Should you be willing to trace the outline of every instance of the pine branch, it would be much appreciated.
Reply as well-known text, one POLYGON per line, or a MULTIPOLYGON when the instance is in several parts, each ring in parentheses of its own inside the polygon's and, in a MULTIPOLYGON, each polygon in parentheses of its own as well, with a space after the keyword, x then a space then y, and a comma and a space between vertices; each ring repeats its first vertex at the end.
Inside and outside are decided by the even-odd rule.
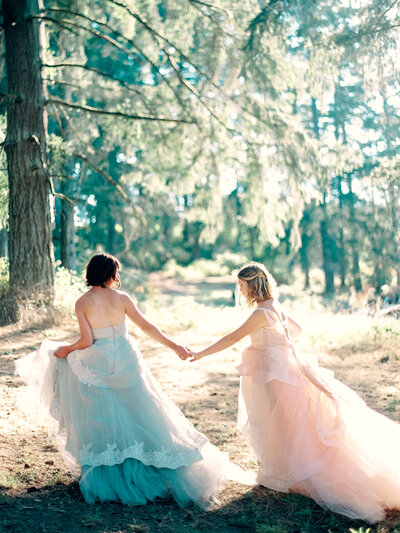
MULTIPOLYGON (((43 64, 40 66, 47 68, 62 68, 67 67, 78 68, 92 72, 101 76, 108 79, 118 82, 122 86, 128 90, 132 91, 141 96, 143 96, 142 92, 137 89, 126 82, 100 69, 86 65, 81 64, 77 63, 58 63, 56 64, 43 64)), ((148 87, 155 87, 152 85, 148 85, 148 87)), ((56 82, 59 83, 64 83, 62 82, 56 82)))
MULTIPOLYGON (((229 98, 216 83, 199 69, 181 50, 151 27, 142 17, 117 0, 107 0, 111 3, 127 11, 132 17, 143 25, 151 34, 160 48, 166 55, 173 69, 176 73, 181 83, 191 92, 226 131, 233 135, 237 134, 243 138, 249 148, 251 144, 242 134, 227 126, 201 96, 197 90, 189 81, 185 79, 175 60, 162 44, 163 41, 178 52, 182 58, 190 64, 226 98, 229 98)), ((45 16, 41 16, 43 19, 52 21, 59 24, 68 24, 86 31, 108 42, 131 56, 133 52, 126 48, 114 39, 96 30, 81 25, 75 22, 69 21, 60 21, 51 17, 45 16)), ((106 23, 95 21, 98 24, 105 27, 128 42, 145 57, 160 75, 159 67, 132 41, 122 35, 106 23)), ((148 120, 157 120, 157 118, 130 116, 119 112, 109 112, 95 108, 91 108, 86 105, 84 110, 109 115, 116 115, 121 117, 148 120)), ((163 76, 161 77, 173 91, 181 106, 186 112, 186 106, 176 91, 171 85, 168 79, 163 76)), ((161 121, 167 121, 179 123, 190 123, 194 125, 195 121, 190 121, 167 119, 158 119, 161 121)), ((76 104, 68 104, 58 100, 58 104, 82 109, 83 106, 79 106, 76 104)), ((93 20, 83 15, 81 16, 89 20, 93 20)))
POLYGON ((215 119, 228 131, 232 133, 233 130, 226 126, 213 109, 202 97, 199 92, 189 81, 185 79, 180 70, 172 55, 170 55, 165 49, 164 51, 168 58, 170 64, 177 74, 181 82, 200 102, 215 119))
POLYGON ((149 31, 159 47, 166 55, 173 69, 176 73, 180 81, 199 101, 216 120, 228 131, 233 132, 229 127, 225 125, 212 108, 201 96, 197 90, 189 81, 185 79, 175 60, 172 55, 168 52, 163 43, 167 44, 181 55, 181 57, 191 65, 220 92, 222 93, 221 87, 214 83, 215 82, 200 70, 186 55, 183 51, 178 48, 168 39, 164 37, 153 28, 142 18, 138 12, 134 12, 129 8, 117 0, 107 0, 111 3, 122 8, 149 31))
MULTIPOLYGON (((86 31, 99 38, 104 40, 125 53, 131 57, 133 52, 122 45, 119 42, 100 32, 91 28, 88 28, 72 21, 63 21, 47 16, 37 16, 34 18, 39 18, 51 21, 59 25, 68 31, 72 31, 69 25, 86 31)), ((125 37, 105 23, 96 23, 106 27, 115 34, 121 37, 135 48, 150 64, 154 68, 161 78, 168 86, 181 106, 186 115, 190 116, 187 110, 187 106, 178 93, 167 78, 161 74, 159 67, 146 55, 144 51, 133 42, 125 37)))
POLYGON ((70 198, 61 193, 56 193, 54 188, 54 184, 51 176, 48 171, 45 159, 45 155, 42 149, 42 146, 39 139, 35 134, 30 137, 30 141, 34 143, 38 147, 39 157, 43 172, 47 180, 50 190, 51 194, 55 197, 57 197, 69 203, 74 206, 75 204, 70 198))
POLYGON ((87 158, 87 157, 77 153, 74 153, 73 156, 85 162, 89 166, 96 172, 103 176, 106 180, 108 182, 114 187, 125 201, 130 204, 132 203, 132 199, 129 196, 117 182, 106 172, 100 168, 87 158))
POLYGON ((212 9, 223 12, 224 13, 229 17, 230 17, 230 13, 224 9, 219 7, 200 0, 189 0, 187 1, 191 4, 198 4, 198 5, 212 9))
POLYGON ((104 109, 97 108, 90 106, 82 105, 53 98, 47 99, 46 104, 50 103, 55 104, 96 114, 100 114, 110 116, 116 116, 127 119, 139 120, 143 120, 165 122, 171 122, 179 124, 194 124, 194 121, 190 122, 182 119, 177 119, 162 117, 152 116, 148 116, 136 115, 118 111, 108 111, 104 109))
MULTIPOLYGON (((151 104, 143 93, 143 92, 126 82, 115 77, 108 73, 97 68, 88 66, 86 65, 70 63, 59 63, 55 64, 42 64, 42 67, 52 68, 63 67, 67 67, 78 68, 92 72, 101 76, 107 79, 115 81, 124 88, 128 91, 135 94, 142 100, 144 104, 147 108, 150 113, 154 113, 153 105, 151 104)), ((54 80, 48 80, 50 84, 51 82, 63 85, 67 85, 67 83, 62 81, 54 80)), ((75 88, 84 89, 84 88, 78 85, 74 85, 70 84, 70 86, 75 88)), ((152 85, 147 85, 147 87, 155 87, 152 85)), ((190 116, 185 110, 183 111, 189 116, 190 116)))
MULTIPOLYGON (((65 29, 68 30, 75 28, 79 29, 84 30, 101 39, 107 42, 125 53, 129 56, 132 56, 133 52, 125 47, 120 43, 116 40, 105 34, 93 28, 89 28, 74 21, 68 20, 60 20, 56 18, 43 15, 36 15, 32 17, 42 20, 45 20, 56 23, 65 29)), ((107 25, 100 23, 96 23, 99 25, 107 25)), ((117 33, 113 29, 109 29, 115 33, 117 33)))
POLYGON ((383 32, 387 32, 394 29, 400 28, 400 21, 398 23, 380 27, 381 28, 374 28, 363 30, 349 34, 345 35, 341 35, 335 38, 336 44, 346 44, 346 42, 351 42, 359 40, 363 37, 372 36, 383 32))
POLYGON ((165 48, 161 46, 161 42, 163 42, 178 52, 181 57, 189 64, 205 79, 211 84, 218 90, 221 90, 220 86, 219 86, 199 67, 194 63, 192 61, 184 52, 168 39, 160 34, 146 22, 144 20, 139 13, 135 13, 130 9, 126 6, 117 0, 107 0, 111 3, 123 9, 149 31, 161 49, 165 52, 165 48))

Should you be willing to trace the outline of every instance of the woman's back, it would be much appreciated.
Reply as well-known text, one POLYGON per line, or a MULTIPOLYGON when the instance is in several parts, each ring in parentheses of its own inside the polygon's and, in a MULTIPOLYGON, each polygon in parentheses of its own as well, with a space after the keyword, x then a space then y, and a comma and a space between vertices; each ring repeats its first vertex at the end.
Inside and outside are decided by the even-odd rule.
POLYGON ((93 287, 79 299, 80 303, 88 321, 92 329, 104 328, 111 326, 117 326, 123 324, 125 320, 125 294, 108 287, 93 287))

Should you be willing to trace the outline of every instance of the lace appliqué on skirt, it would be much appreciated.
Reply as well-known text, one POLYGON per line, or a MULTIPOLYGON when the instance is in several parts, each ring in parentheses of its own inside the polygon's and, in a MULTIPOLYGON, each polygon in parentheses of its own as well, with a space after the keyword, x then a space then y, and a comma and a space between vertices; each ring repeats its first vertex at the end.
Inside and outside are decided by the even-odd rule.
POLYGON ((67 360, 70 367, 79 380, 81 382, 88 385, 100 387, 106 387, 106 385, 102 379, 90 368, 82 363, 80 359, 74 356, 73 353, 68 356, 67 360))
POLYGON ((119 449, 116 444, 107 444, 107 448, 105 451, 98 453, 91 451, 92 444, 85 444, 79 453, 78 459, 81 466, 85 465, 94 467, 103 465, 110 466, 121 463, 128 458, 133 458, 137 459, 146 465, 151 465, 157 468, 163 468, 176 469, 182 466, 190 466, 194 461, 202 459, 201 452, 197 449, 189 449, 184 452, 178 453, 162 446, 160 450, 144 452, 144 442, 135 442, 134 444, 122 450, 119 449))

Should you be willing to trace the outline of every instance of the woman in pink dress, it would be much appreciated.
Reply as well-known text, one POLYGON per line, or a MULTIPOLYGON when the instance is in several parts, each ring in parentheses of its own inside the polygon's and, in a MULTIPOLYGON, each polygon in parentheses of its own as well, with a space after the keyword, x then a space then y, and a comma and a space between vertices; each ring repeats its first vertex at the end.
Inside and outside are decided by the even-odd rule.
POLYGON ((192 361, 228 348, 248 334, 252 343, 244 350, 239 368, 240 380, 238 426, 245 438, 254 449, 259 462, 257 480, 259 484, 283 492, 299 492, 312 498, 322 506, 336 512, 373 523, 384 519, 388 510, 400 509, 400 425, 369 408, 355 392, 334 378, 333 372, 319 367, 317 361, 296 351, 292 338, 301 332, 300 326, 287 316, 273 293, 274 280, 262 264, 250 263, 238 272, 238 287, 250 305, 256 306, 254 312, 240 327, 204 350, 192 353, 192 361))

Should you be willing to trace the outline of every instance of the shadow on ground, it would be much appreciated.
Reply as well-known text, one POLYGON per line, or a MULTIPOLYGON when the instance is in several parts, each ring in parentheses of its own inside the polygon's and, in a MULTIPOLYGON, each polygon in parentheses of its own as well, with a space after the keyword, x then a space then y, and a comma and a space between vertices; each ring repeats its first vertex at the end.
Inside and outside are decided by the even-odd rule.
MULTIPOLYGON (((112 532, 173 533, 184 533, 192 531, 207 531, 211 533, 243 532, 247 531, 265 533, 293 533, 297 532, 342 533, 353 527, 357 532, 363 524, 358 521, 353 521, 323 510, 310 500, 300 495, 281 494, 262 487, 247 488, 237 485, 238 496, 230 500, 217 509, 206 512, 192 504, 183 509, 177 506, 172 499, 150 503, 144 506, 132 507, 116 503, 89 505, 85 503, 80 493, 78 483, 74 482, 68 485, 47 486, 37 490, 32 487, 26 493, 13 497, 3 497, 0 507, 0 531, 11 533, 42 532, 50 533, 61 532, 67 533, 89 531, 96 533, 112 532)), ((380 532, 391 531, 390 527, 381 527, 380 532)), ((379 531, 373 527, 371 531, 379 531)))

